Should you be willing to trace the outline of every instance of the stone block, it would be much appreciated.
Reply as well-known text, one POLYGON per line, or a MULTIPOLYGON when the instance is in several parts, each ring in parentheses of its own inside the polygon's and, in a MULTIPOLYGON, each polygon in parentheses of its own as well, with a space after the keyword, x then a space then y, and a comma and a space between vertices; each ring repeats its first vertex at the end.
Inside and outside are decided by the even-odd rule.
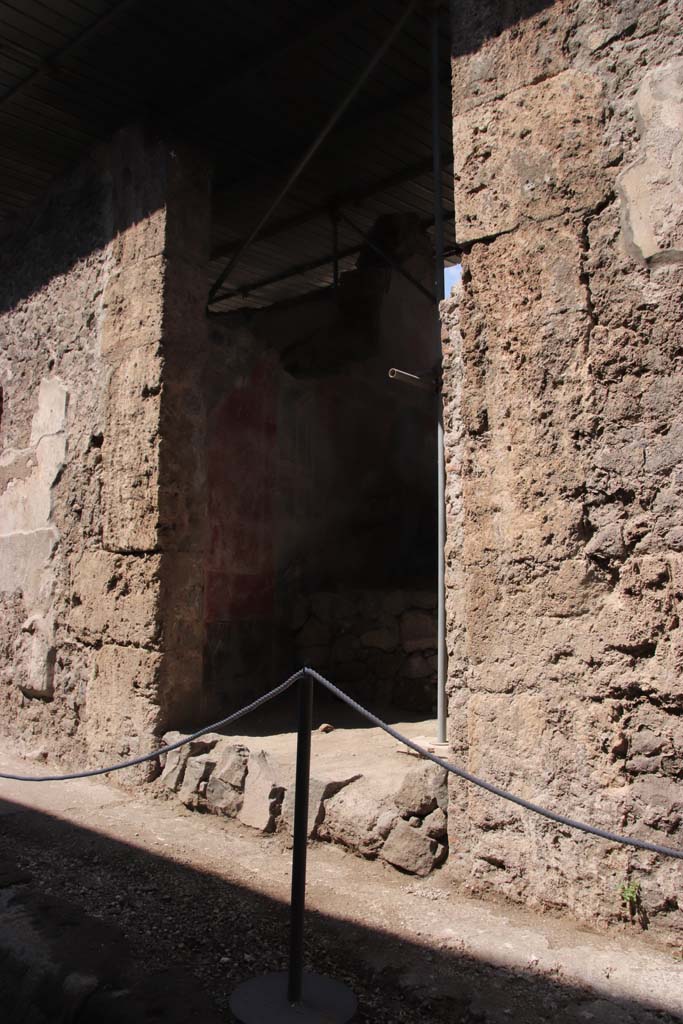
POLYGON ((162 256, 157 256, 123 265, 109 276, 103 296, 101 337, 102 355, 107 362, 117 365, 134 350, 140 347, 154 349, 161 343, 163 331, 164 307, 164 288, 166 264, 162 256))
POLYGON ((360 639, 361 643, 364 647, 376 649, 388 652, 394 651, 398 643, 398 631, 396 627, 383 626, 375 629, 368 630, 360 635, 360 639))
POLYGON ((212 221, 211 186, 212 161, 206 152, 199 152, 192 143, 186 144, 179 140, 175 140, 172 148, 166 146, 167 203, 168 217, 166 232, 166 253, 173 262, 183 261, 204 268, 208 260, 212 221))
POLYGON ((122 219, 121 226, 112 242, 112 255, 118 272, 124 268, 131 268, 138 261, 163 256, 166 240, 167 217, 165 207, 161 206, 150 211, 146 217, 126 222, 127 210, 122 219))
POLYGON ((503 5, 497 0, 463 0, 451 6, 453 51, 452 82, 453 103, 456 110, 469 110, 533 83, 545 80, 567 68, 569 60, 566 45, 566 36, 572 20, 556 4, 551 16, 545 4, 530 5, 528 0, 509 0, 503 5))
POLYGON ((405 660, 405 655, 399 651, 399 652, 391 654, 382 654, 375 657, 369 662, 370 666, 379 679, 384 680, 396 678, 405 660))
POLYGON ((412 602, 408 594, 404 591, 393 591, 385 596, 382 601, 382 611, 386 614, 393 616, 397 616, 411 606, 412 602))
POLYGON ((679 261, 683 246, 683 115, 683 58, 680 57, 648 72, 642 80, 635 98, 637 116, 640 128, 640 139, 634 159, 619 175, 617 184, 621 200, 622 231, 626 244, 635 256, 654 265, 671 257, 679 261))
POLYGON ((57 392, 41 388, 39 408, 33 418, 32 429, 32 439, 35 432, 44 428, 46 432, 35 437, 35 447, 17 450, 6 448, 0 456, 0 526, 4 535, 33 532, 50 526, 53 518, 53 488, 65 466, 66 436, 61 428, 55 432, 48 432, 52 424, 48 418, 54 414, 54 404, 66 400, 66 391, 61 388, 62 396, 60 400, 57 392))
POLYGON ((343 634, 334 641, 331 652, 331 659, 334 664, 352 661, 359 656, 360 648, 360 642, 358 638, 351 634, 343 634))
POLYGON ((398 819, 381 850, 381 858, 403 871, 423 877, 427 876, 433 869, 444 861, 447 854, 446 847, 431 838, 423 828, 415 828, 402 819, 398 819))
POLYGON ((232 744, 224 743, 217 749, 218 756, 215 768, 208 782, 206 790, 206 800, 208 808, 213 812, 230 817, 236 816, 242 808, 244 787, 249 757, 249 749, 241 744, 232 744))
POLYGON ((434 649, 436 641, 436 622, 434 616, 419 610, 411 610, 401 614, 400 627, 401 644, 407 652, 420 651, 434 649))
POLYGON ((181 652, 203 647, 204 595, 204 561, 194 552, 169 551, 164 554, 160 567, 160 613, 163 619, 164 641, 166 650, 181 652))
POLYGON ((157 554, 144 557, 117 554, 101 549, 86 549, 72 566, 70 599, 71 607, 68 617, 69 626, 79 638, 91 642, 103 640, 147 646, 153 645, 159 641, 161 630, 159 610, 160 582, 160 558, 157 554))
POLYGON ((409 597, 409 607, 427 610, 436 613, 437 607, 437 596, 434 590, 418 590, 410 592, 409 597))
MULTIPOLYGON (((186 765, 189 758, 206 754, 214 750, 224 739, 218 734, 208 733, 181 746, 163 755, 162 763, 163 768, 160 780, 165 786, 173 791, 178 791, 183 781, 186 765)), ((176 731, 171 731, 163 735, 162 745, 169 745, 176 742, 182 738, 183 734, 176 731)))
MULTIPOLYGON (((343 788, 361 778, 360 773, 339 778, 330 777, 324 778, 311 776, 309 782, 308 836, 312 838, 316 836, 318 828, 324 818, 325 812, 325 802, 340 792, 343 788)), ((294 824, 295 794, 295 785, 287 788, 282 807, 281 819, 282 825, 292 833, 294 824)))
POLYGON ((26 696, 48 700, 52 699, 54 691, 54 682, 56 651, 52 624, 42 616, 34 615, 21 625, 21 636, 16 646, 17 653, 18 671, 17 681, 21 690, 26 696))
POLYGON ((448 805, 447 776, 446 770, 431 762, 427 762, 409 770, 394 797, 394 802, 402 816, 407 817, 412 815, 423 818, 435 811, 439 807, 445 811, 448 805))
POLYGON ((242 806, 239 813, 239 820, 244 824, 265 833, 273 832, 280 814, 285 793, 282 768, 269 753, 263 750, 252 750, 249 759, 242 806))
POLYGON ((102 450, 103 465, 102 486, 103 528, 103 544, 107 549, 115 551, 152 552, 158 548, 159 496, 160 395, 162 362, 157 348, 144 347, 128 353, 114 371, 109 383, 105 429, 105 439, 102 450))
POLYGON ((301 595, 298 595, 292 604, 288 611, 288 626, 293 631, 297 631, 301 629, 309 618, 310 610, 309 600, 301 595))
MULTIPOLYGON (((85 735, 90 757, 110 756, 125 757, 149 752, 158 745, 156 738, 161 721, 161 709, 158 702, 158 687, 162 656, 158 653, 135 647, 124 647, 107 643, 96 652, 93 676, 88 683, 86 696, 85 735)), ((143 775, 149 775, 154 769, 143 765, 143 775)))
POLYGON ((322 671, 328 666, 330 657, 330 649, 326 646, 312 646, 310 647, 301 647, 297 649, 299 662, 303 665, 317 669, 322 671))
POLYGON ((448 824, 448 820, 445 812, 441 807, 437 807, 433 812, 426 816, 423 823, 423 827, 427 835, 431 838, 443 843, 445 843, 447 838, 448 824))
POLYGON ((501 100, 456 116, 454 124, 456 234, 462 244, 512 231, 526 219, 539 221, 571 212, 582 212, 596 207, 611 192, 612 177, 605 167, 606 158, 602 151, 604 103, 600 81, 593 76, 574 71, 566 71, 547 81, 526 87, 501 100))
POLYGON ((30 446, 37 446, 43 437, 60 433, 65 430, 68 392, 62 382, 53 378, 46 378, 40 381, 38 396, 38 406, 36 412, 32 418, 30 440, 30 446))
POLYGON ((182 784, 178 792, 179 800, 189 808, 194 808, 200 805, 200 797, 204 795, 206 788, 205 784, 209 779, 216 765, 216 756, 213 752, 187 758, 182 784))
MULTIPOLYGON (((163 769, 159 780, 169 789, 175 792, 179 789, 183 779, 186 765, 190 752, 187 744, 169 752, 161 757, 163 769)), ((164 734, 163 741, 164 745, 172 744, 182 738, 182 734, 176 731, 164 734)))
POLYGON ((318 838, 342 845, 364 857, 371 858, 376 857, 396 816, 396 812, 385 795, 368 788, 367 783, 361 778, 343 789, 325 802, 325 815, 317 830, 318 838))
POLYGON ((431 658, 427 658, 418 652, 412 652, 406 659, 401 668, 401 675, 410 679, 424 679, 432 675, 434 670, 431 658))
POLYGON ((331 637, 331 630, 329 624, 315 617, 311 617, 299 633, 297 637, 297 643, 303 648, 325 646, 329 644, 331 637))

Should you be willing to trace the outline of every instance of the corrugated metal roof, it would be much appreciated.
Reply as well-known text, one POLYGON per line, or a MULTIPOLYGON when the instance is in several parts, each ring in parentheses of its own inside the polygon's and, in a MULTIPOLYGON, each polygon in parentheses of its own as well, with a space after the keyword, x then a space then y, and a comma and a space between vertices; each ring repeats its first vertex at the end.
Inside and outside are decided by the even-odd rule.
MULTIPOLYGON (((0 211, 11 214, 34 202, 54 179, 119 126, 141 117, 159 122, 168 131, 196 139, 216 155, 212 253, 208 281, 215 279, 242 237, 247 235, 291 168, 360 73, 401 12, 403 0, 378 0, 374 3, 262 0, 258 5, 216 0, 118 0, 0 0, 0 211)), ((418 9, 257 241, 225 285, 238 293, 213 308, 224 310, 279 302, 332 282, 332 211, 341 202, 366 231, 382 212, 411 210, 427 223, 432 215, 429 19, 418 9)), ((452 210, 451 152, 448 25, 444 9, 441 64, 444 208, 452 210)), ((341 269, 354 265, 359 239, 346 223, 338 223, 341 269)), ((447 244, 453 245, 451 215, 447 219, 447 244)))

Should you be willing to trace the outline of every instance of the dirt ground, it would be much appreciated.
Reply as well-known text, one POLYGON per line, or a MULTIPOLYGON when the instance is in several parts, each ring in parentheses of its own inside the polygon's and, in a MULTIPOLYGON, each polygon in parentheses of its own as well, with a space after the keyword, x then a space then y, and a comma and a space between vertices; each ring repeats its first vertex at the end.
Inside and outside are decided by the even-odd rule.
MULTIPOLYGON (((652 948, 634 933, 593 933, 568 921, 534 916, 516 908, 467 900, 450 888, 447 868, 422 881, 402 875, 380 862, 363 861, 336 847, 312 843, 309 854, 307 958, 312 969, 347 982, 359 996, 358 1024, 431 1021, 437 1024, 537 1024, 550 1020, 565 1024, 652 1024, 683 1020, 683 963, 669 952, 652 948)), ((33 874, 33 884, 47 893, 65 898, 91 915, 122 929, 134 959, 150 972, 180 966, 195 976, 229 1020, 228 997, 237 984, 250 977, 285 967, 290 851, 283 836, 260 836, 235 822, 190 812, 149 788, 131 795, 108 781, 26 784, 0 781, 0 857, 9 857, 33 874)), ((42 766, 3 755, 1 769, 39 773, 42 766)))

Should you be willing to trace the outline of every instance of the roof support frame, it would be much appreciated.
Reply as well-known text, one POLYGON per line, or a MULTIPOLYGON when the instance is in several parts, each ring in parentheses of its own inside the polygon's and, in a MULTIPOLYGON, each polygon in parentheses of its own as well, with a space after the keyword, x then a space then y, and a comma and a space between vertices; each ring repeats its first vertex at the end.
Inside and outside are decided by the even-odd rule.
MULTIPOLYGON (((269 239, 321 217, 329 215, 331 210, 338 210, 345 206, 357 205, 370 198, 393 187, 410 182, 432 171, 434 159, 430 156, 393 173, 377 180, 367 187, 330 195, 325 201, 298 214, 276 221, 260 233, 260 240, 269 239)), ((245 243, 246 238, 241 238, 231 242, 221 244, 215 247, 211 254, 211 259, 215 260, 230 256, 245 243)))
POLYGON ((242 245, 233 255, 210 289, 208 304, 220 300, 220 289, 248 248, 254 242, 319 148, 363 86, 421 0, 409 0, 400 16, 392 27, 386 38, 367 64, 360 75, 338 105, 291 172, 273 200, 242 245))
POLYGON ((40 64, 23 79, 16 84, 0 97, 0 107, 40 79, 53 75, 63 60, 101 31, 114 20, 122 15, 140 0, 118 0, 120 1, 48 57, 42 60, 40 64))

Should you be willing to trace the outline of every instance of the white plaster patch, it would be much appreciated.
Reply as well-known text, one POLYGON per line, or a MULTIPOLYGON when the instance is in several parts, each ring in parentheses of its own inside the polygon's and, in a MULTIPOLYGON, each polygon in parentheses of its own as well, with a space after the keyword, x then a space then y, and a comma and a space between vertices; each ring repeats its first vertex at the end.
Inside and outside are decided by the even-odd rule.
POLYGON ((65 427, 68 392, 59 381, 51 378, 42 380, 39 387, 38 402, 38 408, 32 419, 32 424, 30 442, 31 447, 37 445, 42 437, 63 432, 65 427))
POLYGON ((59 380, 42 380, 38 393, 38 406, 32 421, 30 448, 20 450, 7 449, 0 454, 0 466, 7 484, 0 497, 0 591, 8 593, 22 592, 26 611, 30 616, 47 613, 51 602, 51 575, 45 571, 58 539, 58 533, 52 522, 52 488, 64 464, 66 440, 64 431, 68 393, 59 380), (16 479, 12 479, 12 465, 22 468, 16 479))
POLYGON ((58 533, 54 527, 25 533, 15 533, 0 537, 0 591, 7 593, 22 592, 26 609, 32 614, 39 611, 46 612, 49 608, 51 595, 49 582, 43 579, 47 564, 58 539, 58 533))
MULTIPOLYGON (((64 430, 67 396, 66 390, 56 380, 41 381, 38 397, 38 408, 33 417, 31 432, 31 447, 23 450, 6 450, 0 456, 0 465, 4 471, 3 476, 9 479, 5 490, 0 496, 0 536, 7 537, 15 533, 23 533, 46 529, 51 523, 51 489, 64 464, 66 441, 64 430), (30 474, 13 480, 11 476, 13 462, 25 464, 27 455, 31 459, 32 466, 30 474)), ((3 589, 3 570, 0 566, 0 589, 3 589)))

